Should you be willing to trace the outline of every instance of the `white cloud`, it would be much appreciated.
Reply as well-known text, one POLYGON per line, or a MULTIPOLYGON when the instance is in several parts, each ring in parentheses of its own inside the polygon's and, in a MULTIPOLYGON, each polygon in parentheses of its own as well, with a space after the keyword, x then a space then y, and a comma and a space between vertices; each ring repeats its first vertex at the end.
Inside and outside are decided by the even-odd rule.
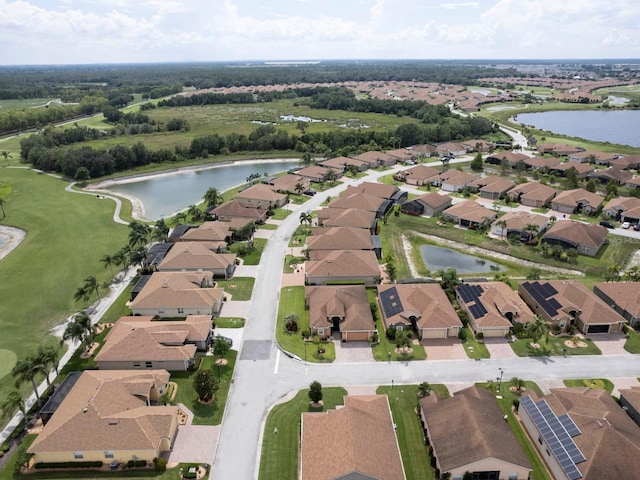
POLYGON ((446 9, 470 8, 478 8, 479 6, 478 2, 451 2, 447 3, 441 3, 440 6, 446 9))

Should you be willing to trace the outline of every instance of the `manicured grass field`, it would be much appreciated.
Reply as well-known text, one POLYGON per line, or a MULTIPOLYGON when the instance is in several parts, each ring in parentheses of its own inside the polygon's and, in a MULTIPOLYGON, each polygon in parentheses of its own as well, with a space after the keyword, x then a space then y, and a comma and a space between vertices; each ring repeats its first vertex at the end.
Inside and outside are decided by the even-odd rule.
POLYGON ((594 389, 604 389, 611 395, 613 391, 614 385, 610 380, 606 379, 573 379, 569 380, 564 380, 564 384, 568 387, 586 387, 594 389))
POLYGON ((631 353, 636 354, 640 354, 640 333, 634 330, 630 327, 625 327, 628 338, 624 346, 625 350, 631 353))
POLYGON ((244 261, 244 265, 257 265, 259 264, 262 252, 266 244, 267 240, 261 238, 257 238, 253 240, 255 247, 255 249, 245 255, 241 255, 237 252, 246 245, 246 242, 235 243, 229 246, 228 249, 229 253, 235 253, 239 255, 244 261))
POLYGON ((126 306, 126 302, 130 300, 131 296, 131 292, 137 281, 139 280, 139 276, 136 276, 124 290, 102 317, 100 321, 102 323, 115 323, 121 316, 128 316, 132 314, 131 309, 126 306))
MULTIPOLYGON (((47 338, 49 329, 63 321, 71 313, 86 305, 73 300, 73 294, 87 276, 95 276, 100 284, 110 279, 110 273, 99 261, 101 256, 118 251, 127 242, 127 227, 113 222, 114 203, 110 201, 99 201, 92 196, 64 192, 65 181, 24 169, 2 168, 2 182, 11 186, 11 194, 5 198, 6 218, 1 220, 3 224, 21 228, 27 232, 26 238, 17 249, 0 261, 0 320, 0 349, 13 350, 20 359, 36 351, 37 346, 47 338)), ((4 396, 13 386, 13 379, 6 376, 0 380, 0 396, 4 396)), ((21 390, 25 393, 32 389, 26 383, 21 390)))
POLYGON ((271 218, 275 220, 283 220, 287 218, 292 212, 290 210, 279 208, 274 211, 274 215, 269 218, 271 218))
POLYGON ((240 328, 244 327, 245 323, 245 319, 241 318, 233 317, 219 317, 215 318, 214 322, 217 328, 240 328))
POLYGON ((317 348, 315 344, 311 342, 303 342, 301 332, 306 330, 309 331, 309 311, 305 309, 304 290, 304 286, 294 286, 281 289, 280 300, 275 335, 278 343, 282 349, 310 362, 320 362, 325 363, 335 361, 335 345, 331 342, 323 342, 322 346, 326 351, 321 355, 317 353, 317 348), (284 317, 292 313, 299 315, 298 326, 298 331, 294 333, 288 333, 285 329, 285 322, 284 317))
POLYGON ((479 342, 475 339, 473 331, 469 327, 465 327, 464 330, 466 333, 466 338, 463 344, 464 349, 468 357, 472 359, 485 359, 490 358, 490 354, 485 344, 479 342))
POLYGON ((295 257, 291 255, 286 255, 285 257, 285 261, 283 267, 283 273, 294 273, 293 268, 292 270, 291 265, 303 265, 306 259, 303 257, 295 257))
MULTIPOLYGON (((498 396, 503 398, 496 398, 499 405, 503 413, 507 415, 507 420, 519 443, 523 449, 532 467, 531 480, 553 480, 546 468, 535 447, 518 421, 512 410, 513 402, 519 398, 518 392, 511 392, 509 382, 504 380, 498 396)), ((543 395, 538 386, 533 382, 526 381, 524 388, 529 391, 534 391, 539 395, 543 395)), ((492 383, 476 383, 477 387, 494 390, 496 385, 492 383)))
POLYGON ((301 416, 303 412, 318 411, 326 411, 334 408, 338 405, 343 405, 344 397, 348 392, 342 388, 322 388, 324 408, 317 410, 312 408, 309 403, 308 389, 301 390, 292 400, 275 406, 268 415, 264 429, 260 463, 259 480, 296 480, 298 476, 298 460, 301 416))
POLYGON ((235 277, 228 280, 215 280, 219 288, 224 288, 225 292, 231 295, 231 300, 244 301, 250 301, 255 281, 255 278, 251 277, 235 277))
POLYGON ((538 340, 539 348, 534 348, 529 344, 533 343, 531 338, 522 338, 510 343, 509 344, 518 356, 548 356, 571 355, 599 355, 602 353, 595 344, 589 339, 580 339, 589 345, 584 348, 568 348, 564 345, 564 341, 571 339, 573 337, 557 337, 550 335, 548 340, 544 337, 538 340))

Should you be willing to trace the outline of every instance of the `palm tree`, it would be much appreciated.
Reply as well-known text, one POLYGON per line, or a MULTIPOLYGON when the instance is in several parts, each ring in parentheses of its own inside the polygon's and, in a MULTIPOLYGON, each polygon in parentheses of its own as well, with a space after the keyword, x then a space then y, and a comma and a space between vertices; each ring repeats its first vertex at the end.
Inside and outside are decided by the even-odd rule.
POLYGON ((0 209, 1 209, 3 214, 3 218, 6 218, 6 214, 4 208, 4 204, 5 206, 6 200, 2 197, 0 197, 0 209))
POLYGON ((89 346, 93 343, 93 339, 95 332, 95 328, 88 314, 83 311, 79 311, 73 316, 71 321, 67 325, 63 333, 61 343, 70 340, 74 342, 84 343, 86 342, 89 346))
POLYGON ((146 245, 148 242, 151 235, 151 226, 137 221, 129 222, 130 233, 129 231, 129 244, 132 248, 138 245, 146 245))
POLYGON ((313 220, 312 214, 309 212, 301 212, 299 217, 301 225, 302 224, 307 223, 310 225, 312 224, 313 220))
POLYGON ((406 330, 400 330, 396 332, 395 341, 397 349, 403 349, 410 346, 411 344, 410 332, 406 330))
POLYGON ((534 224, 527 224, 524 229, 528 234, 528 241, 531 241, 538 231, 538 225, 534 224))
POLYGON ((201 219, 202 213, 202 211, 195 205, 193 204, 188 207, 187 214, 191 216, 193 221, 197 221, 201 219))
POLYGON ((175 216, 175 218, 176 224, 180 224, 182 220, 183 221, 186 221, 187 217, 187 216, 186 212, 182 211, 183 212, 178 212, 175 216))
POLYGON ((40 398, 37 390, 37 386, 35 380, 36 375, 42 372, 41 363, 37 360, 35 356, 30 356, 22 360, 19 360, 13 368, 11 372, 16 379, 15 386, 18 387, 25 382, 31 382, 38 404, 40 406, 40 398))
POLYGON ((99 302, 101 299, 99 291, 100 286, 96 278, 92 276, 89 276, 85 278, 83 287, 87 292, 89 296, 92 292, 95 292, 98 300, 99 302))
POLYGON ((131 251, 130 256, 130 261, 131 265, 139 264, 142 266, 146 259, 147 254, 147 250, 145 246, 139 246, 131 251))
POLYGON ((114 263, 115 264, 115 257, 107 254, 102 256, 100 260, 105 266, 105 268, 109 267, 111 272, 111 276, 114 277, 113 268, 114 263))
POLYGON ((2 415, 1 415, 3 419, 10 415, 17 409, 21 412, 26 419, 26 408, 25 403, 19 392, 14 390, 7 395, 0 405, 0 410, 2 410, 2 415))
POLYGON ((169 228, 166 224, 165 219, 160 219, 156 221, 151 233, 151 238, 156 241, 165 242, 167 238, 169 232, 169 228))
POLYGON ((551 225, 555 224, 557 220, 557 217, 554 215, 553 215, 549 217, 549 223, 551 223, 551 225))
POLYGON ((545 320, 540 316, 536 315, 533 323, 529 325, 528 332, 529 330, 529 335, 533 340, 535 344, 544 336, 548 337, 550 323, 545 320))
POLYGON ((419 384, 418 389, 418 396, 419 398, 423 398, 430 395, 432 388, 428 382, 423 382, 419 384))
POLYGON ((60 349, 56 345, 52 344, 47 345, 39 345, 37 352, 37 356, 41 362, 49 366, 50 364, 54 369, 57 375, 59 375, 58 366, 60 349))
POLYGON ((496 222, 496 226, 499 226, 501 229, 501 237, 504 237, 504 232, 507 225, 507 222, 504 220, 499 220, 496 222))
POLYGON ((2 151, 1 153, 0 151, 0 155, 3 156, 8 166, 9 162, 9 158, 13 158, 11 154, 7 151, 2 151))
POLYGON ((222 199, 218 191, 215 187, 210 187, 207 191, 204 196, 204 199, 207 204, 208 207, 214 207, 218 205, 221 201, 222 199))
POLYGON ((90 292, 83 286, 77 288, 74 294, 74 300, 77 302, 81 300, 88 301, 88 300, 90 296, 90 292))
POLYGON ((326 175, 325 179, 332 184, 337 180, 338 176, 334 169, 329 169, 329 171, 326 175))
POLYGON ((113 255, 113 263, 118 266, 122 268, 123 270, 126 268, 127 260, 127 255, 124 248, 119 251, 113 255))
POLYGON ((519 394, 525 385, 525 381, 523 379, 516 377, 512 377, 510 381, 510 382, 517 390, 519 394))
POLYGON ((301 183, 299 182, 295 184, 294 190, 297 194, 301 194, 304 190, 304 185, 301 183))

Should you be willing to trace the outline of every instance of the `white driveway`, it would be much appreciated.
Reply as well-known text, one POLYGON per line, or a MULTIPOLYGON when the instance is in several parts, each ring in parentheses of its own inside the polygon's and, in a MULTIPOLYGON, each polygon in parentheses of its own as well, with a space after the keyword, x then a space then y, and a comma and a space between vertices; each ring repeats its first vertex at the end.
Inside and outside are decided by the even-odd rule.
POLYGON ((490 353, 491 358, 516 358, 517 356, 509 344, 508 340, 504 338, 484 338, 484 343, 490 353))

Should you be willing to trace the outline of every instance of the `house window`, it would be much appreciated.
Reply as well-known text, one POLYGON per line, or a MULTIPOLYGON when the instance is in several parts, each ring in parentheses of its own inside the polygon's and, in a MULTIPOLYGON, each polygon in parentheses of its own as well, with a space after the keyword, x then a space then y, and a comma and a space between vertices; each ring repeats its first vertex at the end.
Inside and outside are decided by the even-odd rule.
POLYGON ((547 456, 550 456, 550 452, 549 449, 545 449, 547 456))
POLYGON ((158 310, 158 312, 161 316, 162 315, 165 313, 164 310, 158 310))
POLYGON ((324 329, 325 328, 321 327, 317 329, 317 333, 319 336, 323 336, 324 334, 324 329))
POLYGON ((104 451, 104 454, 105 458, 109 459, 114 458, 114 454, 113 451, 104 451))
POLYGON ((463 478, 463 476, 461 475, 454 475, 452 478, 452 480, 462 480, 463 478))
POLYGON ((74 451, 74 459, 83 459, 83 452, 79 451, 74 451))
POLYGON ((153 368, 153 363, 150 361, 146 361, 145 363, 145 367, 148 368, 153 368))
POLYGON ((540 436, 539 435, 538 440, 539 444, 541 445, 543 444, 542 437, 540 436))
POLYGON ((518 473, 512 473, 510 474, 509 475, 508 480, 518 480, 518 473))
POLYGON ((184 308, 179 307, 177 310, 179 314, 183 314, 184 312, 184 308))

